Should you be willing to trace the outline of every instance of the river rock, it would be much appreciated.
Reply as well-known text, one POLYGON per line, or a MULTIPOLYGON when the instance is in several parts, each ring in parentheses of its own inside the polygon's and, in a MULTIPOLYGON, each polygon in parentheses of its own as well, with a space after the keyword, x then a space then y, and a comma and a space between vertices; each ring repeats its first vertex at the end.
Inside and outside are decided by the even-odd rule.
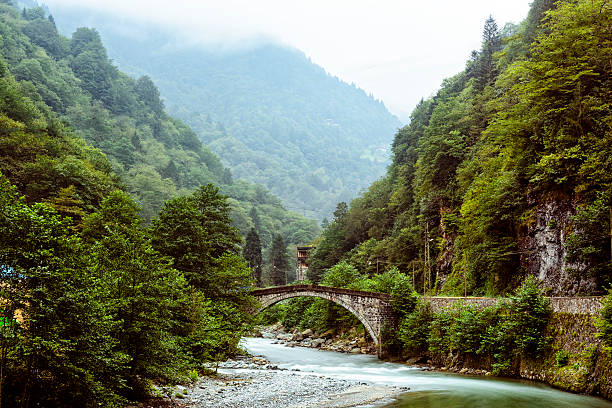
POLYGON ((423 356, 419 356, 417 357, 413 357, 406 360, 406 363, 410 365, 415 365, 421 363, 425 363, 427 359, 427 358, 423 356))
POLYGON ((303 338, 309 337, 313 335, 313 331, 311 329, 307 329, 305 330, 300 334, 304 337, 303 338))
POLYGON ((292 340, 292 334, 288 333, 279 333, 276 335, 276 339, 285 341, 289 341, 292 340))
POLYGON ((334 335, 334 334, 333 330, 329 330, 320 335, 321 338, 330 339, 332 339, 334 335))
POLYGON ((311 342, 311 347, 316 348, 318 348, 322 346, 325 342, 325 340, 323 339, 313 339, 311 342))
POLYGON ((351 348, 350 353, 355 354, 360 354, 361 352, 361 348, 356 347, 352 349, 351 348))

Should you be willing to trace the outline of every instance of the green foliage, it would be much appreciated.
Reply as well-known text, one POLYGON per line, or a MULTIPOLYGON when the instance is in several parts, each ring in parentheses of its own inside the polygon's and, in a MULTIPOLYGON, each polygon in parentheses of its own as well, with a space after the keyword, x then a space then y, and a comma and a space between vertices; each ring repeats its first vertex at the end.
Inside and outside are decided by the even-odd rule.
POLYGON ((113 29, 103 29, 116 24, 98 15, 83 16, 82 11, 73 16, 64 15, 64 26, 74 27, 74 21, 93 21, 102 31, 115 60, 139 73, 146 72, 159 86, 169 111, 190 125, 205 143, 227 163, 235 177, 262 184, 286 203, 289 208, 309 217, 320 219, 330 215, 336 202, 345 200, 381 176, 388 161, 386 149, 399 122, 382 103, 355 86, 347 84, 328 74, 299 51, 270 44, 231 54, 205 51, 197 47, 185 47, 179 51, 165 46, 167 39, 160 35, 158 28, 141 26, 140 40, 124 37, 113 29))
POLYGON ((328 270, 321 281, 321 285, 343 288, 352 288, 361 277, 356 268, 345 262, 340 262, 328 270))
POLYGON ((393 280, 393 285, 390 292, 392 305, 394 310, 400 317, 412 313, 418 302, 418 295, 413 288, 408 276, 402 274, 398 271, 393 280))
POLYGON ((568 365, 569 361, 569 357, 570 357, 568 352, 564 350, 558 350, 555 354, 555 358, 557 367, 564 367, 568 365))
POLYGON ((569 234, 566 240, 567 256, 567 260, 574 263, 578 262, 582 264, 590 265, 589 272, 599 279, 601 286, 609 283, 612 278, 612 270, 610 248, 610 221, 610 208, 609 201, 604 194, 600 194, 594 202, 579 208, 576 215, 572 219, 574 225, 573 232, 569 234))
POLYGON ((287 246, 282 236, 278 234, 274 236, 271 248, 269 254, 269 262, 270 266, 269 273, 269 281, 272 286, 281 286, 287 284, 287 275, 289 271, 289 263, 287 253, 287 246))
POLYGON ((498 316, 496 324, 489 326, 483 339, 479 352, 491 354, 494 359, 494 373, 499 374, 507 373, 511 368, 513 359, 519 355, 534 357, 541 356, 546 350, 549 344, 549 339, 543 336, 551 313, 549 302, 538 289, 535 279, 530 278, 522 285, 510 299, 509 303, 500 305, 497 312, 498 316))
POLYGON ((488 328, 496 322, 495 308, 491 308, 479 309, 475 307, 459 304, 449 329, 449 342, 451 350, 456 350, 463 353, 477 353, 481 346, 482 339, 488 328))
POLYGON ((208 296, 217 296, 221 290, 218 284, 215 271, 219 264, 219 258, 226 253, 232 253, 237 254, 241 238, 235 228, 231 226, 231 220, 229 216, 230 209, 226 197, 219 193, 219 189, 210 183, 197 190, 190 196, 178 197, 166 202, 158 218, 152 221, 152 243, 154 248, 164 255, 171 257, 174 261, 174 266, 180 270, 185 271, 187 280, 195 287, 200 289, 208 296))
POLYGON ((430 335, 430 324, 432 320, 432 314, 430 306, 424 302, 419 302, 413 311, 400 321, 398 329, 397 336, 402 346, 402 350, 405 354, 410 355, 419 354, 428 350, 428 339, 430 335))
POLYGON ((428 351, 435 356, 444 357, 451 355, 463 355, 467 354, 491 357, 494 374, 506 374, 510 372, 516 359, 521 357, 542 358, 548 350, 549 340, 544 335, 550 316, 550 306, 537 287, 535 280, 529 278, 508 301, 500 301, 496 305, 480 309, 474 306, 458 302, 448 309, 433 314, 427 301, 418 302, 414 310, 401 318, 395 340, 405 355, 422 355, 428 351))
POLYGON ((282 323, 285 328, 301 328, 305 326, 301 323, 304 317, 307 309, 308 310, 315 300, 315 298, 307 297, 300 297, 298 298, 290 299, 287 304, 283 318, 282 323))
POLYGON ((141 378, 158 378, 177 379, 186 366, 177 341, 171 334, 177 322, 173 318, 174 311, 181 308, 185 302, 184 297, 187 291, 187 282, 181 273, 171 267, 169 261, 153 250, 146 233, 141 227, 142 219, 138 216, 139 208, 125 192, 112 192, 103 202, 100 211, 93 214, 85 220, 84 236, 94 242, 91 247, 93 264, 92 275, 106 283, 104 296, 108 306, 106 310, 108 323, 112 328, 111 334, 118 343, 114 351, 128 359, 121 376, 127 380, 127 390, 122 390, 124 395, 137 398, 142 391, 141 378))
POLYGON ((115 389, 122 381, 120 374, 127 359, 117 348, 118 340, 112 336, 112 322, 106 315, 104 300, 99 294, 105 289, 103 284, 90 270, 92 265, 87 249, 79 238, 70 234, 69 222, 63 220, 48 207, 40 204, 28 206, 4 177, 0 174, 0 271, 3 283, 0 289, 0 296, 8 306, 3 308, 4 316, 12 318, 15 312, 27 318, 27 323, 2 327, 2 373, 0 377, 3 402, 26 404, 28 400, 47 407, 70 406, 85 406, 91 403, 102 406, 116 406, 121 400, 115 389))
POLYGON ((601 332, 597 335, 604 340, 603 341, 608 350, 608 351, 612 352, 612 289, 608 291, 608 295, 604 298, 603 302, 603 306, 601 310, 601 316, 596 322, 596 324, 601 332))
POLYGON ((546 327, 551 313, 551 309, 549 300, 543 296, 541 292, 538 288, 538 284, 535 278, 531 277, 527 279, 510 299, 510 325, 515 332, 515 341, 519 351, 527 355, 534 356, 542 353, 548 345, 548 339, 543 336, 546 327))
POLYGON ((412 275, 418 290, 493 296, 509 294, 523 277, 519 271, 540 255, 525 252, 520 245, 532 227, 538 212, 552 201, 564 200, 578 209, 572 225, 562 221, 547 226, 566 239, 568 268, 589 271, 593 294, 598 294, 610 279, 609 212, 612 181, 611 123, 612 71, 609 63, 612 48, 610 3, 604 0, 550 1, 533 1, 527 20, 518 26, 507 26, 500 30, 491 17, 484 24, 482 48, 474 52, 464 71, 444 81, 439 91, 432 97, 419 103, 412 113, 410 124, 398 130, 392 145, 393 161, 385 176, 353 201, 343 217, 328 224, 312 257, 312 279, 318 281, 325 270, 346 258, 362 273, 372 275, 379 264, 397 266, 401 272, 412 275), (443 284, 434 287, 435 279, 428 283, 429 268, 425 259, 433 260, 432 273, 443 284))
POLYGON ((246 261, 253 272, 253 277, 257 286, 261 286, 262 282, 261 277, 262 279, 262 248, 259 236, 254 228, 252 228, 246 237, 245 244, 243 251, 243 256, 246 261))

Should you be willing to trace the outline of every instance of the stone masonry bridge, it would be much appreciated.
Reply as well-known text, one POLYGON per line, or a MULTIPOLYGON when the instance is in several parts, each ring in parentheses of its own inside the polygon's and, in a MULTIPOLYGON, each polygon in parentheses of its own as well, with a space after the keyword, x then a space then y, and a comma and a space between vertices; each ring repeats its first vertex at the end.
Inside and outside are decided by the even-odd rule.
POLYGON ((256 289, 251 293, 260 301, 261 307, 255 312, 259 312, 272 305, 286 299, 305 296, 317 297, 329 300, 343 307, 356 316, 366 329, 376 345, 380 346, 380 333, 385 323, 393 324, 396 319, 391 307, 389 294, 361 291, 314 285, 299 284, 261 289, 256 289))
MULTIPOLYGON (((323 298, 331 301, 345 308, 358 318, 380 350, 381 330, 386 324, 394 328, 397 318, 392 310, 389 294, 353 290, 323 286, 298 284, 260 289, 256 289, 251 293, 261 302, 261 307, 255 311, 257 313, 274 304, 289 298, 306 296, 323 298)), ((555 297, 549 298, 552 311, 556 313, 595 315, 600 312, 602 298, 595 296, 590 297, 555 297)), ((450 307, 458 301, 481 308, 493 305, 500 298, 456 297, 427 297, 423 299, 430 304, 433 312, 439 312, 450 307)))

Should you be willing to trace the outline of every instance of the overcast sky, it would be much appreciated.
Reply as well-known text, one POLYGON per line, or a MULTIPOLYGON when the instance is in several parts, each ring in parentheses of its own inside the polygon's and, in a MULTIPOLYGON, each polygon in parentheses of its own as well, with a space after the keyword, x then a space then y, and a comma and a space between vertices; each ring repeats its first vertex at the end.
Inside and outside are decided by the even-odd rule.
POLYGON ((98 12, 117 14, 126 22, 146 22, 159 24, 196 39, 204 46, 243 47, 269 38, 298 48, 329 72, 348 82, 352 82, 383 101, 392 112, 405 117, 422 97, 428 96, 435 92, 443 79, 462 70, 471 50, 480 48, 482 26, 491 13, 501 27, 508 22, 518 23, 527 16, 530 0, 440 0, 436 1, 390 0, 114 0, 43 0, 52 10, 59 5, 91 8, 98 12))

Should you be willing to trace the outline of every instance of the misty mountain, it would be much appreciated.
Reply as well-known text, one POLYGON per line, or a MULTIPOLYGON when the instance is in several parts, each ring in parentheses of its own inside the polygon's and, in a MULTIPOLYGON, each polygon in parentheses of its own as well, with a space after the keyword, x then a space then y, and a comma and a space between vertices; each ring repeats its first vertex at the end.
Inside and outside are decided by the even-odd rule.
POLYGON ((200 46, 187 45, 189 39, 180 39, 159 27, 149 26, 129 27, 109 17, 59 7, 53 14, 61 30, 68 35, 84 23, 97 28, 107 47, 109 55, 122 70, 136 76, 149 75, 159 88, 168 112, 180 118, 193 128, 204 143, 217 153, 236 177, 263 184, 282 199, 290 209, 321 219, 329 215, 338 201, 348 201, 363 188, 384 174, 388 162, 388 147, 400 122, 382 103, 355 86, 343 82, 312 62, 301 51, 270 43, 263 43, 252 48, 222 52, 207 50, 200 46))

